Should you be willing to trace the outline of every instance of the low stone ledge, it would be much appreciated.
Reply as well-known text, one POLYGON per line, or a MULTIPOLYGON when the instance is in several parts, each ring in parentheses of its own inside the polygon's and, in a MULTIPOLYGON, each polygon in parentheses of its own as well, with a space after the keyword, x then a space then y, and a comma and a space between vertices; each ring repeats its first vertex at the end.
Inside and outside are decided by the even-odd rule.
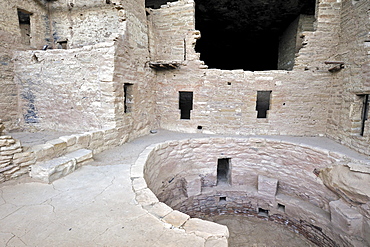
POLYGON ((165 204, 161 202, 159 202, 157 203, 145 206, 144 209, 148 211, 149 213, 153 215, 159 219, 161 219, 165 217, 167 215, 173 211, 174 210, 165 204))
POLYGON ((93 160, 93 155, 91 150, 85 149, 82 149, 75 151, 71 153, 65 155, 65 157, 76 160, 77 166, 81 166, 93 160))
POLYGON ((136 192, 136 201, 143 206, 145 206, 153 204, 159 202, 159 200, 158 199, 150 189, 147 188, 136 192))
POLYGON ((183 226, 186 232, 196 234, 196 235, 207 239, 213 236, 215 236, 219 238, 225 237, 229 237, 229 231, 227 227, 216 223, 196 218, 192 218, 187 221, 183 226))
POLYGON ((50 183, 72 172, 76 169, 76 160, 65 157, 60 157, 42 163, 36 164, 31 166, 30 175, 30 177, 43 182, 50 183))
POLYGON ((92 150, 81 149, 61 157, 52 159, 41 163, 37 163, 30 166, 30 177, 43 182, 50 183, 73 172, 79 166, 83 164, 92 160, 92 150))
POLYGON ((147 187, 147 186, 146 182, 144 178, 134 178, 132 182, 133 188, 135 192, 141 190, 146 189, 147 187))
POLYGON ((172 211, 172 212, 165 216, 162 220, 163 221, 166 223, 173 225, 173 226, 178 228, 183 226, 190 218, 190 216, 179 211, 175 210, 172 211))

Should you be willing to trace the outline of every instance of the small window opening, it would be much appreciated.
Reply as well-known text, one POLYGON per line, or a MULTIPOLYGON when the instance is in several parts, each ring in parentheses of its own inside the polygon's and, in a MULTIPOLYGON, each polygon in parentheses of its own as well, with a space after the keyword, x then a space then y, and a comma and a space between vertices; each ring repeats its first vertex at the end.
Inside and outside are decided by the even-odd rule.
POLYGON ((179 108, 181 112, 180 120, 181 119, 190 119, 190 114, 193 107, 193 92, 179 92, 179 108))
POLYGON ((228 82, 227 85, 231 85, 231 82, 228 82))
POLYGON ((230 158, 220 158, 222 159, 218 159, 217 170, 217 184, 230 184, 230 179, 231 175, 230 168, 230 158))
POLYGON ((202 130, 203 127, 201 126, 197 126, 198 131, 199 130, 202 130))
POLYGON ((362 95, 363 99, 362 113, 361 116, 361 128, 360 135, 363 136, 364 136, 366 121, 368 120, 369 106, 369 94, 365 94, 367 95, 362 95))
POLYGON ((270 108, 270 102, 271 92, 273 91, 257 91, 256 112, 257 110, 258 114, 257 112, 257 118, 267 118, 267 112, 270 108))
POLYGON ((58 49, 67 49, 67 45, 68 41, 66 40, 60 40, 62 41, 57 41, 58 47, 58 49))
POLYGON ((124 113, 130 113, 132 111, 133 103, 133 84, 127 83, 125 83, 124 86, 124 113))
POLYGON ((278 210, 282 212, 285 212, 285 205, 278 203, 278 210))
POLYGON ((179 0, 146 0, 145 3, 145 7, 147 8, 158 9, 163 5, 167 4, 167 2, 174 2, 179 0))
POLYGON ((263 208, 258 208, 258 214, 259 216, 268 217, 269 215, 269 210, 261 209, 263 208))
POLYGON ((19 9, 18 10, 18 14, 19 24, 21 32, 21 40, 22 44, 26 45, 30 45, 31 37, 31 17, 32 13, 19 9))
POLYGON ((219 202, 221 202, 226 201, 226 197, 219 197, 219 202))

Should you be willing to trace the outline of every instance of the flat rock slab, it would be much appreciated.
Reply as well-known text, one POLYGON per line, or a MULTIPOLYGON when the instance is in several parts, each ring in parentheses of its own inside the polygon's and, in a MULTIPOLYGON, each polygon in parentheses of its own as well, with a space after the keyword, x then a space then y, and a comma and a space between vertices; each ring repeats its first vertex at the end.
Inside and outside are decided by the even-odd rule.
POLYGON ((87 162, 92 160, 92 151, 85 149, 81 149, 68 154, 64 156, 56 158, 40 163, 31 166, 30 176, 35 179, 43 182, 50 183, 73 172, 80 165, 87 162))

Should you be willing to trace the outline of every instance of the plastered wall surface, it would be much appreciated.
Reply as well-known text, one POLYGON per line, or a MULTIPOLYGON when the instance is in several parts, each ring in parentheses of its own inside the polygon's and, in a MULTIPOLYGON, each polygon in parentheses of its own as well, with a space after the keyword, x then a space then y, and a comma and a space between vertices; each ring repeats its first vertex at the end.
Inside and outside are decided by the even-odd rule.
POLYGON ((54 31, 52 38, 54 42, 63 41, 67 41, 67 47, 72 48, 95 44, 102 42, 109 42, 119 38, 125 35, 126 15, 124 7, 120 3, 112 4, 114 3, 107 4, 102 1, 87 1, 83 3, 80 1, 76 3, 67 3, 59 2, 52 5, 51 26, 54 31))
POLYGON ((10 128, 14 128, 18 120, 17 107, 18 102, 17 95, 17 88, 14 82, 14 65, 12 59, 14 50, 21 50, 37 48, 41 49, 43 45, 47 43, 46 39, 48 38, 49 34, 47 27, 48 20, 47 11, 44 5, 32 0, 27 0, 25 1, 1 1, 0 6, 1 11, 0 24, 0 107, 0 115, 5 125, 10 128), (33 13, 30 20, 31 26, 30 45, 24 45, 21 41, 21 32, 18 18, 17 9, 21 9, 33 13))
POLYGON ((15 80, 19 87, 21 113, 23 121, 22 125, 25 128, 34 126, 43 129, 55 129, 67 131, 85 131, 110 127, 115 127, 114 108, 114 91, 110 86, 113 80, 115 48, 113 42, 109 43, 104 43, 94 46, 87 46, 81 49, 67 50, 32 51, 18 52, 15 56, 15 69, 16 75, 15 80))

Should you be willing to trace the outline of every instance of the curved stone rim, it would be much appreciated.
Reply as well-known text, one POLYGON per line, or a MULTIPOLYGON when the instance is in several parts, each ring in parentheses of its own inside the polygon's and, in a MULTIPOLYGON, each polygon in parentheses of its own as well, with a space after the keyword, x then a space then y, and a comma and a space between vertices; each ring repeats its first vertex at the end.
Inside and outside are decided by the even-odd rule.
POLYGON ((244 138, 223 136, 225 137, 210 137, 188 138, 173 140, 167 140, 163 142, 153 144, 145 148, 131 167, 130 172, 130 176, 132 184, 132 188, 136 195, 136 201, 141 205, 143 209, 163 223, 164 227, 174 229, 174 228, 183 230, 186 234, 194 234, 205 239, 205 245, 208 245, 208 241, 212 241, 212 244, 217 242, 221 246, 228 246, 228 242, 229 232, 227 227, 216 223, 196 218, 192 218, 188 215, 173 209, 164 203, 160 202, 152 190, 148 188, 147 184, 144 178, 144 174, 147 162, 149 157, 152 152, 157 150, 157 147, 173 142, 184 142, 192 140, 205 140, 212 141, 212 139, 223 139, 244 140, 248 139, 253 142, 262 142, 271 141, 303 147, 309 148, 313 150, 325 153, 330 158, 336 160, 340 160, 344 157, 347 157, 351 159, 344 159, 347 166, 351 168, 352 171, 364 171, 368 172, 370 167, 370 162, 367 160, 357 159, 343 152, 306 143, 303 143, 290 140, 284 140, 265 137, 258 137, 256 136, 244 138), (352 160, 356 160, 357 164, 347 161, 352 160))
POLYGON ((164 227, 171 229, 180 229, 184 231, 184 233, 193 234, 204 239, 205 241, 205 246, 209 244, 213 247, 217 242, 217 246, 228 246, 228 242, 229 232, 227 227, 216 223, 196 218, 192 218, 188 215, 179 211, 175 210, 158 200, 157 196, 149 189, 144 178, 144 169, 150 153, 154 151, 157 146, 169 142, 168 140, 164 142, 150 145, 145 150, 141 152, 138 158, 131 167, 130 172, 130 176, 133 190, 136 196, 135 199, 141 205, 143 209, 163 223, 164 227))

